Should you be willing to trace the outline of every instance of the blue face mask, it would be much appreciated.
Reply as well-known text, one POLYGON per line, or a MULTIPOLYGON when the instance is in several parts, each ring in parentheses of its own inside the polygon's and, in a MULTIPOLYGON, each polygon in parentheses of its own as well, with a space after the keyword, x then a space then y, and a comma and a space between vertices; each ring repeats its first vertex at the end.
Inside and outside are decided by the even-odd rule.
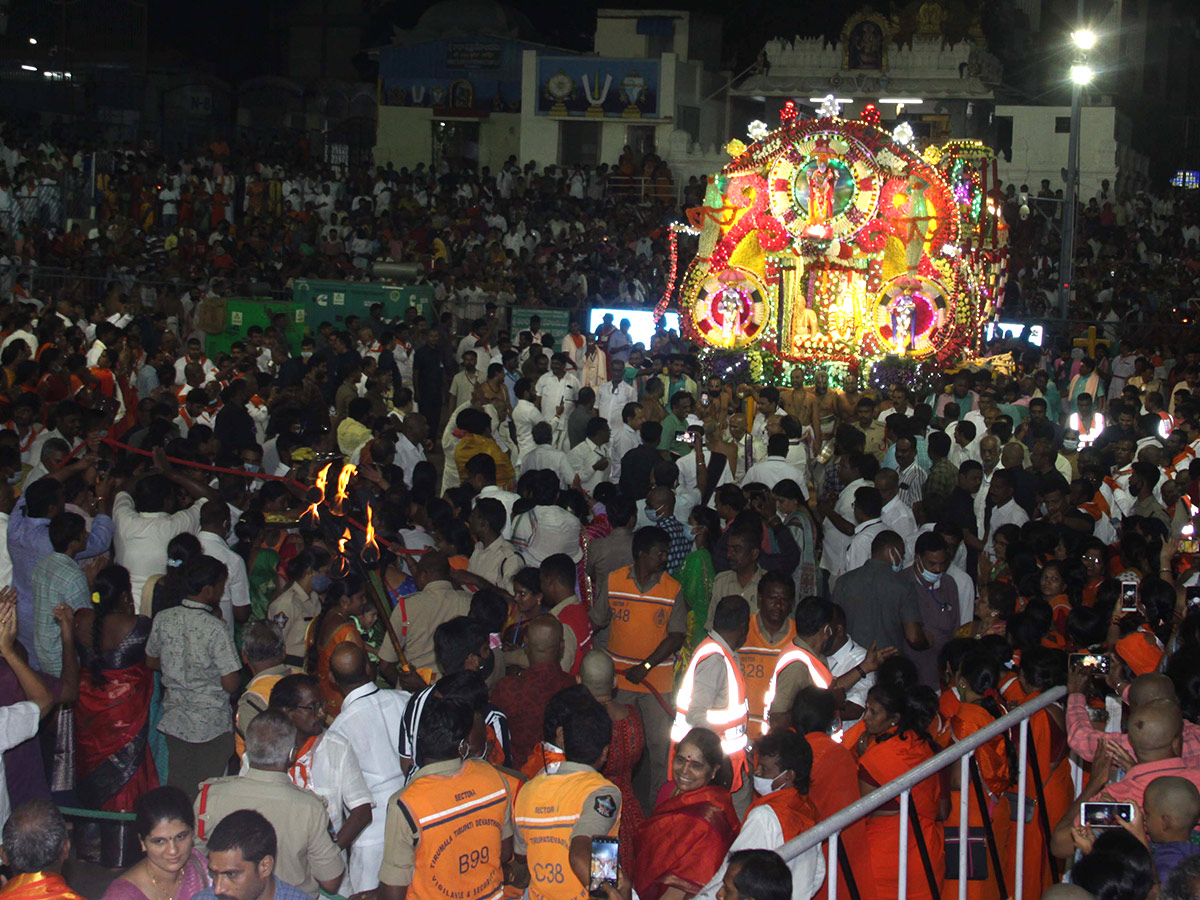
POLYGON ((941 575, 921 568, 921 576, 931 587, 936 588, 940 585, 941 579, 941 575))
POLYGON ((315 573, 313 579, 313 589, 319 593, 323 593, 328 590, 331 585, 332 580, 329 576, 322 573, 315 573))

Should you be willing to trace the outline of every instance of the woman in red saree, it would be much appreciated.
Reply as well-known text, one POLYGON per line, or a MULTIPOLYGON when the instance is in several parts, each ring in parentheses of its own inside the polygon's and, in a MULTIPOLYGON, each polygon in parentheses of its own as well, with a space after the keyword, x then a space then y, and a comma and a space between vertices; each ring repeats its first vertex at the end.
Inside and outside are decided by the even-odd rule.
MULTIPOLYGON (((998 701, 999 665, 987 650, 977 648, 963 659, 956 676, 956 686, 961 702, 947 721, 947 743, 961 741, 993 722, 1006 712, 998 701)), ((971 900, 1002 900, 992 858, 987 849, 983 819, 974 785, 959 785, 959 767, 951 767, 950 772, 952 791, 950 797, 950 814, 945 827, 946 838, 950 843, 946 851, 950 869, 957 872, 960 791, 968 793, 968 868, 967 897, 971 900)), ((1011 790, 1016 758, 1011 740, 999 735, 976 750, 974 758, 979 770, 989 817, 999 858, 1003 861, 1009 856, 1012 825, 1010 805, 1005 793, 1011 790)), ((946 896, 957 896, 959 879, 946 878, 945 887, 946 896)), ((1012 885, 1006 880, 1006 887, 1011 896, 1012 885)))
MULTIPOLYGON (((1034 714, 1029 720, 1028 746, 1030 758, 1036 754, 1040 782, 1043 786, 1046 813, 1050 830, 1063 817, 1075 797, 1067 758, 1068 752, 1063 706, 1056 703, 1034 714)), ((1024 897, 1039 897, 1052 880, 1048 852, 1048 836, 1043 833, 1032 763, 1026 769, 1026 794, 1029 805, 1035 808, 1035 814, 1024 830, 1024 897)), ((1043 648, 1034 648, 1023 652, 1018 677, 1028 703, 1043 691, 1065 682, 1068 664, 1067 653, 1043 648)), ((1015 838, 1006 869, 1010 894, 1015 893, 1015 838)))
POLYGON ((704 728, 695 728, 677 745, 672 765, 672 780, 660 790, 654 812, 646 821, 638 837, 632 874, 633 885, 642 900, 685 900, 698 893, 719 869, 740 826, 728 788, 720 784, 725 758, 716 734, 704 728))
MULTIPOLYGON (((81 680, 79 698, 75 705, 76 735, 76 781, 81 807, 114 812, 130 812, 142 793, 158 786, 158 777, 149 746, 149 717, 154 678, 145 664, 145 647, 150 631, 150 618, 135 615, 128 570, 112 564, 96 574, 92 607, 76 611, 74 625, 77 649, 87 673, 81 680)), ((128 865, 128 853, 137 854, 132 831, 125 822, 96 822, 102 846, 120 858, 106 857, 104 864, 114 866, 128 865)))
MULTIPOLYGON (((936 715, 937 699, 930 689, 906 688, 890 683, 877 683, 869 692, 863 718, 866 734, 873 737, 859 757, 859 785, 861 794, 865 796, 931 758, 938 749, 927 732, 927 724, 936 715)), ((933 896, 915 835, 915 827, 920 827, 940 895, 945 868, 943 822, 948 792, 943 791, 941 776, 934 775, 917 784, 909 793, 916 810, 916 821, 910 819, 908 841, 907 897, 911 900, 932 900, 933 896)), ((867 818, 867 843, 873 849, 869 856, 878 900, 894 900, 898 897, 900 820, 899 798, 883 805, 867 818)))

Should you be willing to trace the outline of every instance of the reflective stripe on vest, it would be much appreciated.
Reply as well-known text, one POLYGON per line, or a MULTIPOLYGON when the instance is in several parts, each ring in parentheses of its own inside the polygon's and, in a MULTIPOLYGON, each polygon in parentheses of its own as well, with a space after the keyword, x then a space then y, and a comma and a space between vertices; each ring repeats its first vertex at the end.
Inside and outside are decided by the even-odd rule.
POLYGON ((445 775, 419 775, 404 789, 397 802, 403 803, 417 823, 420 832, 415 854, 415 872, 408 893, 413 900, 497 900, 503 892, 500 852, 505 809, 509 795, 507 783, 488 763, 467 760, 457 772, 445 775))
POLYGON ((706 638, 696 649, 681 683, 676 698, 676 711, 671 733, 671 741, 677 745, 693 727, 687 722, 687 714, 691 703, 696 669, 699 663, 714 655, 719 655, 725 664, 727 676, 727 699, 725 708, 712 708, 706 711, 707 723, 720 739, 723 752, 728 756, 744 752, 748 744, 747 730, 749 715, 749 709, 742 673, 722 646, 710 638, 706 638))
POLYGON ((805 665, 815 686, 828 690, 834 679, 827 667, 806 650, 794 646, 780 654, 770 680, 764 700, 763 717, 763 735, 769 732, 769 715, 776 693, 777 680, 780 673, 792 663, 799 662, 805 665))
POLYGON ((616 806, 620 799, 620 790, 601 774, 593 771, 538 775, 523 786, 515 803, 514 820, 526 846, 529 875, 528 897, 532 900, 587 900, 587 890, 571 869, 569 854, 572 833, 584 809, 583 805, 591 794, 601 788, 610 788, 613 805, 608 836, 617 836, 620 820, 616 806))

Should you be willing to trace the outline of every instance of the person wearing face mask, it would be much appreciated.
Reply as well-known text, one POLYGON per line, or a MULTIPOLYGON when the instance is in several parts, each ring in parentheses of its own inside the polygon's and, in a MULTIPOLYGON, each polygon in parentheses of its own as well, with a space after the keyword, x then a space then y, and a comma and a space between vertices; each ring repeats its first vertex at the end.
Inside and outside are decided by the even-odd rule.
POLYGON ((921 684, 936 690, 940 686, 938 659, 941 649, 960 625, 960 609, 957 586, 952 579, 943 577, 949 562, 949 554, 945 540, 938 534, 932 532, 921 535, 917 540, 915 563, 905 573, 914 586, 919 606, 921 624, 929 646, 921 651, 911 647, 904 652, 916 664, 921 684))
POLYGON ((751 795, 747 769, 749 709, 746 685, 737 651, 745 644, 750 628, 750 607, 744 598, 734 595, 720 600, 714 614, 713 625, 705 639, 696 647, 676 695, 674 723, 671 730, 672 758, 676 747, 693 727, 707 727, 717 734, 723 751, 730 761, 732 772, 731 790, 735 808, 741 817, 750 803, 751 795))
POLYGON ((387 804, 384 852, 379 874, 379 900, 402 900, 409 893, 415 897, 439 897, 486 898, 500 895, 506 867, 513 855, 514 829, 509 789, 506 781, 489 763, 473 758, 475 750, 486 741, 483 719, 465 698, 436 696, 426 704, 418 750, 428 762, 406 787, 395 793, 387 804))
POLYGON ((617 837, 622 813, 622 795, 620 789, 600 773, 608 757, 614 726, 606 709, 595 700, 576 697, 569 717, 557 730, 556 741, 564 750, 565 758, 553 772, 543 771, 522 787, 515 805, 514 818, 517 831, 513 845, 519 868, 529 868, 529 896, 546 900, 572 900, 582 895, 589 883, 592 837, 617 837))
POLYGON ((488 705, 486 681, 495 664, 487 625, 481 620, 462 615, 452 618, 438 626, 433 635, 437 669, 442 677, 423 690, 413 694, 406 705, 399 737, 399 753, 407 780, 411 781, 424 762, 421 752, 420 733, 425 724, 425 710, 431 699, 461 688, 465 676, 471 676, 472 683, 480 678, 484 680, 482 697, 474 697, 473 685, 466 685, 487 719, 485 740, 493 742, 486 752, 495 755, 495 762, 511 765, 511 742, 506 719, 503 713, 488 705))
POLYGON ((231 637, 233 637, 234 624, 247 622, 251 613, 251 600, 245 560, 230 548, 225 539, 230 527, 230 513, 228 504, 220 500, 205 500, 201 508, 200 517, 201 530, 198 537, 205 554, 217 559, 225 565, 228 575, 220 601, 221 617, 231 637))
POLYGON ((895 647, 906 653, 927 649, 931 645, 923 629, 921 610, 913 580, 903 574, 904 542, 895 532, 885 531, 875 537, 871 546, 872 557, 862 566, 848 573, 838 580, 831 599, 845 612, 847 633, 861 646, 895 647))
MULTIPOLYGON (((735 853, 748 850, 779 850, 787 842, 817 824, 821 817, 809 794, 813 757, 812 750, 804 737, 788 728, 765 736, 756 745, 757 764, 753 780, 756 797, 749 810, 722 866, 696 897, 705 900, 715 897, 735 853)), ((787 862, 792 888, 790 896, 796 898, 813 897, 825 878, 826 869, 821 847, 817 845, 787 862)))

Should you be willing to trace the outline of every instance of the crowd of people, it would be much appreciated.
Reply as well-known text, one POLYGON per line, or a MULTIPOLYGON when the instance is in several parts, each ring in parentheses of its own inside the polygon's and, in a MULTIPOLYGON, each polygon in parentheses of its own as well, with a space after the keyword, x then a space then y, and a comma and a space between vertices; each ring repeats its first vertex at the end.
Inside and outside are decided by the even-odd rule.
MULTIPOLYGON (((0 263, 0 295, 37 293, 37 271, 45 268, 119 282, 136 303, 168 311, 207 296, 257 296, 287 289, 295 277, 365 281, 374 262, 425 262, 439 301, 460 310, 473 301, 577 308, 600 301, 653 307, 667 275, 667 225, 680 217, 679 199, 659 158, 652 153, 639 158, 627 147, 618 166, 579 167, 520 165, 514 156, 496 171, 474 171, 453 163, 397 169, 391 166, 317 164, 282 147, 232 149, 220 141, 179 158, 167 158, 139 147, 92 148, 35 139, 8 127, 0 140, 0 226, 11 240, 0 263), (629 195, 627 171, 652 174, 655 189, 629 195), (94 209, 94 228, 82 223, 94 209)), ((704 188, 695 179, 681 191, 685 205, 699 204, 704 188)), ((87 283, 67 282, 82 300, 87 283)))
MULTIPOLYGON (((1193 521, 1200 492, 1200 356, 1177 330, 1038 349, 923 383, 873 383, 842 367, 799 366, 774 387, 707 370, 687 338, 660 328, 644 344, 620 318, 587 331, 582 313, 596 296, 647 306, 663 276, 665 207, 611 203, 592 180, 506 165, 500 173, 353 171, 340 176, 282 165, 241 166, 220 146, 179 166, 130 152, 104 180, 96 235, 7 218, 10 303, 0 307, 0 586, 0 742, 5 747, 0 812, 12 898, 70 896, 61 865, 72 854, 118 869, 108 900, 346 896, 486 900, 497 897, 769 900, 897 897, 901 840, 907 841, 906 896, 950 897, 964 877, 975 900, 1012 896, 1020 857, 1023 896, 1194 897, 1200 890, 1195 724, 1200 713, 1200 556, 1193 521), (207 356, 196 305, 243 282, 282 286, 291 276, 363 277, 360 259, 427 261, 440 314, 366 315, 296 336, 283 321, 248 329, 226 354, 207 356), (786 842, 1023 704, 1034 704, 1024 762, 1015 735, 999 734, 978 749, 973 785, 959 785, 957 765, 913 787, 906 837, 894 802, 846 828, 835 859, 824 845, 789 853, 786 842), (71 282, 41 297, 19 266, 55 266, 112 279, 98 299, 71 282), (508 326, 511 302, 573 307, 566 332, 508 326), (969 817, 968 871, 958 871, 962 791, 969 817), (65 822, 56 805, 101 813, 65 822), (1042 696, 1066 685, 1065 703, 1042 696)), ((0 159, 11 176, 84 163, 59 148, 7 142, 0 159)), ((1095 239, 1121 243, 1116 224, 1095 239)))

